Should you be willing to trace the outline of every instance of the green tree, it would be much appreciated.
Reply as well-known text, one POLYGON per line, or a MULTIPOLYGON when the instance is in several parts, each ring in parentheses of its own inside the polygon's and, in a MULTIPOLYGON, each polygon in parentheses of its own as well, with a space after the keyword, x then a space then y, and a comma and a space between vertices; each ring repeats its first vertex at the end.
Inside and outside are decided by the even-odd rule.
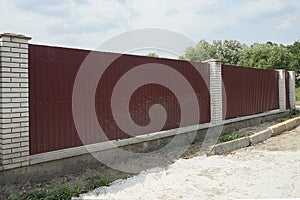
POLYGON ((290 70, 291 65, 290 64, 292 59, 292 55, 288 49, 288 48, 283 45, 279 45, 274 43, 269 42, 265 44, 254 43, 250 48, 244 49, 241 55, 239 60, 238 65, 252 67, 256 68, 271 69, 283 69, 290 70))
POLYGON ((155 53, 150 53, 145 56, 152 57, 158 58, 159 56, 155 53))
POLYGON ((229 64, 236 65, 239 60, 242 50, 248 47, 244 44, 243 44, 236 40, 224 40, 224 43, 220 40, 215 40, 210 44, 204 40, 200 40, 200 42, 194 47, 189 47, 185 50, 185 54, 178 59, 182 59, 192 61, 204 61, 210 59, 216 59, 220 60, 223 64, 229 64))
POLYGON ((298 76, 300 73, 300 42, 298 41, 297 41, 292 45, 287 46, 287 47, 291 54, 291 58, 290 69, 291 70, 295 71, 298 76))
POLYGON ((224 40, 223 42, 220 40, 214 40, 212 43, 212 47, 213 53, 212 51, 213 58, 217 59, 221 61, 221 63, 226 64, 237 65, 243 50, 247 48, 247 44, 243 44, 237 40, 224 40))
POLYGON ((211 58, 212 58, 212 47, 209 43, 204 40, 200 40, 198 44, 197 43, 195 47, 188 47, 185 51, 184 55, 178 58, 182 60, 197 61, 199 62, 207 60, 211 58))

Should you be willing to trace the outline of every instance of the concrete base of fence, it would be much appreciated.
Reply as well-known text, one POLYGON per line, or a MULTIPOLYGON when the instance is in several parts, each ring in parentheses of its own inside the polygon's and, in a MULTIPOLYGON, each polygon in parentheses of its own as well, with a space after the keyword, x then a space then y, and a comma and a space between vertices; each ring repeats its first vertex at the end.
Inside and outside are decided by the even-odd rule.
MULTIPOLYGON (((95 144, 88 147, 88 152, 86 147, 79 147, 30 156, 30 165, 25 167, 1 171, 0 168, 0 185, 3 184, 19 182, 37 182, 49 180, 55 177, 59 177, 68 174, 80 172, 88 168, 93 169, 99 169, 106 174, 113 170, 103 164, 89 153, 92 152, 108 162, 118 164, 128 161, 139 160, 139 162, 148 162, 147 168, 162 166, 166 163, 160 162, 156 159, 151 160, 151 156, 145 156, 148 154, 139 154, 142 156, 129 158, 117 153, 116 149, 120 148, 127 151, 138 152, 152 152, 157 149, 159 149, 167 144, 173 139, 174 135, 179 133, 175 146, 180 147, 190 145, 192 141, 204 146, 203 142, 210 124, 201 125, 193 126, 150 134, 128 139, 116 141, 110 144, 106 143, 95 144)), ((264 122, 284 117, 288 115, 288 111, 281 111, 277 110, 250 116, 227 120, 224 121, 224 126, 214 127, 217 129, 221 128, 222 132, 222 135, 229 133, 237 129, 258 125, 264 122)), ((247 146, 251 142, 246 142, 242 140, 243 145, 236 144, 234 150, 237 147, 247 146)), ((170 154, 160 156, 168 157, 170 162, 179 157, 174 157, 170 154)), ((137 171, 141 171, 147 169, 142 166, 134 165, 137 169, 137 171)))

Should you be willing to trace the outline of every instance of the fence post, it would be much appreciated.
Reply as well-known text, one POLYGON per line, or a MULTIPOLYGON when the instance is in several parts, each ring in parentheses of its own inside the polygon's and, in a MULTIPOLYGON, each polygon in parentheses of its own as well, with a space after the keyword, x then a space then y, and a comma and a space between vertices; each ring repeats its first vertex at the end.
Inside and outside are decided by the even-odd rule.
POLYGON ((285 70, 281 69, 280 69, 278 70, 277 70, 279 74, 279 80, 278 84, 279 88, 279 109, 282 110, 286 110, 286 93, 285 89, 286 91, 285 80, 285 70))
POLYGON ((28 63, 28 42, 31 38, 26 36, 10 33, 5 33, 0 35, 0 100, 1 98, 0 107, 0 167, 3 170, 29 165, 29 93, 28 63))
POLYGON ((218 61, 214 59, 209 59, 211 60, 205 61, 209 63, 210 67, 210 97, 211 117, 211 123, 215 125, 218 125, 222 124, 223 120, 223 114, 222 95, 222 70, 221 63, 218 61))
POLYGON ((293 71, 288 71, 289 77, 289 96, 291 109, 295 109, 296 99, 295 84, 295 72, 293 71))

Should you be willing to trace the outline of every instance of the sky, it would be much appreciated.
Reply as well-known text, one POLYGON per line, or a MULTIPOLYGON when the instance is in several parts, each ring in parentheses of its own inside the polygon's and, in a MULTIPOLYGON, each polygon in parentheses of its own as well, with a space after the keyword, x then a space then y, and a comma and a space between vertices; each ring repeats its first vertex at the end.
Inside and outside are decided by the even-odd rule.
POLYGON ((149 1, 135 0, 0 0, 0 33, 11 32, 24 34, 32 37, 31 43, 39 44, 90 49, 94 49, 107 40, 125 32, 143 28, 157 28, 171 30, 182 34, 196 42, 202 39, 210 42, 217 39, 236 39, 249 45, 256 42, 265 42, 270 41, 285 44, 291 44, 300 39, 300 0, 196 0, 153 0, 149 1))

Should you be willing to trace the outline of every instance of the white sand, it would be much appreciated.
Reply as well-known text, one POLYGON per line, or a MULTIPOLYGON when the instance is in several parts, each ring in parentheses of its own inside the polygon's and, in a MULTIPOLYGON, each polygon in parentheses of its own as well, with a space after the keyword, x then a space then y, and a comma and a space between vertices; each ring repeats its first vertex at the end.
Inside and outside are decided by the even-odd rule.
POLYGON ((279 136, 270 139, 263 144, 258 145, 240 150, 226 156, 196 157, 186 160, 182 158, 167 168, 157 168, 149 170, 126 180, 120 180, 116 181, 109 187, 102 187, 81 196, 82 199, 223 199, 272 198, 300 198, 300 127, 295 131, 291 131, 279 136))

